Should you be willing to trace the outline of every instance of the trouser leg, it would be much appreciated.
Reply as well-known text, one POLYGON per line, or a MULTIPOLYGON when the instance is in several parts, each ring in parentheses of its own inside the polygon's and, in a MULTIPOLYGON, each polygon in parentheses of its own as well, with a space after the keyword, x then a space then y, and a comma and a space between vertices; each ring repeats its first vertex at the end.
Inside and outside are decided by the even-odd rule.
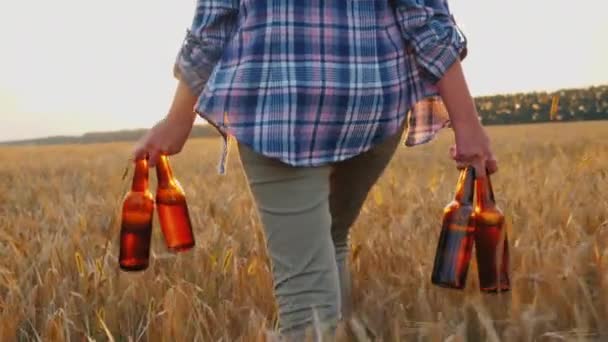
POLYGON ((358 216, 362 206, 371 188, 375 184, 390 161, 400 141, 402 130, 398 133, 365 153, 334 165, 330 177, 330 211, 332 219, 331 233, 336 255, 336 260, 339 271, 342 316, 348 318, 352 312, 351 277, 348 262, 348 240, 350 228, 358 216))
POLYGON ((331 217, 329 207, 329 179, 330 167, 302 168, 295 168, 256 153, 247 146, 239 145, 241 159, 265 232, 268 251, 271 259, 275 294, 278 305, 281 332, 293 336, 300 334, 312 324, 315 316, 332 330, 338 320, 340 311, 339 279, 331 233, 331 217))

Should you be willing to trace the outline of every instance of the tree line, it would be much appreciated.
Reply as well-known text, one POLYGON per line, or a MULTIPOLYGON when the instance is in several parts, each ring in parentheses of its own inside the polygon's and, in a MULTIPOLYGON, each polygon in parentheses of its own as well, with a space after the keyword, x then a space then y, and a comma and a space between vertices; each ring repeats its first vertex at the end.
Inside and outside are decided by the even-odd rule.
MULTIPOLYGON (((553 92, 536 92, 500 95, 476 97, 475 101, 483 123, 487 125, 533 123, 556 121, 608 120, 608 85, 576 89, 566 89, 553 92), (558 99, 558 104, 552 114, 551 112, 552 103, 558 99)), ((135 141, 145 133, 146 129, 137 129, 108 132, 93 132, 78 136, 59 136, 37 139, 25 140, 1 143, 7 145, 77 144, 110 142, 123 141, 135 141)), ((218 136, 214 128, 209 125, 195 125, 190 137, 214 137, 218 136)))
POLYGON ((608 119, 608 85, 577 89, 566 89, 553 92, 538 92, 477 97, 475 101, 483 123, 488 125, 511 124, 559 121, 602 120, 608 119), (555 97, 559 103, 552 117, 551 113, 551 107, 555 97))

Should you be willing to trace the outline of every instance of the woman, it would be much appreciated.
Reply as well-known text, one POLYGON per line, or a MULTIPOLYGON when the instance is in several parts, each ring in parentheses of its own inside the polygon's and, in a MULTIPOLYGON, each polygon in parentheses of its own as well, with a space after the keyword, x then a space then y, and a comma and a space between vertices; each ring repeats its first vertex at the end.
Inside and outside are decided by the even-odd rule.
POLYGON ((190 132, 197 112, 214 125, 223 136, 232 135, 238 141, 239 153, 265 232, 272 265, 275 295, 278 302, 281 332, 296 338, 315 321, 332 329, 337 321, 350 315, 350 278, 347 266, 349 228, 357 216, 369 190, 381 174, 399 144, 402 131, 407 128, 405 144, 411 147, 428 141, 449 122, 437 100, 439 96, 445 105, 456 137, 452 157, 459 165, 474 164, 478 171, 496 172, 497 167, 490 148, 489 139, 481 125, 460 64, 466 53, 466 41, 456 26, 445 0, 330 0, 289 1, 243 0, 198 0, 194 20, 176 60, 174 72, 179 81, 173 102, 166 117, 147 132, 134 148, 134 157, 148 155, 152 167, 160 154, 175 154, 181 150, 190 132))

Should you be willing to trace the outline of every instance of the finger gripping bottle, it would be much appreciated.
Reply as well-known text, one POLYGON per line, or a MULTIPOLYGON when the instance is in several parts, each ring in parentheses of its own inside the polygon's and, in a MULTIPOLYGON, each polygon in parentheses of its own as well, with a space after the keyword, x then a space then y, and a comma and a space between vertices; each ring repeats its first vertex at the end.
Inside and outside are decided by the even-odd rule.
POLYGON ((140 158, 135 161, 135 169, 131 189, 125 196, 123 202, 121 222, 119 262, 120 268, 126 271, 137 271, 147 269, 149 262, 150 247, 154 206, 154 198, 148 187, 148 164, 146 159, 140 158))
POLYGON ((473 204, 475 172, 473 167, 467 167, 461 171, 453 201, 445 207, 442 222, 442 226, 436 251, 431 279, 432 283, 438 286, 457 289, 462 289, 465 287, 467 275, 471 257, 474 240, 474 226, 472 214, 474 209, 473 204))
POLYGON ((474 214, 474 218, 476 227, 475 236, 476 256, 480 286, 480 290, 484 292, 495 292, 506 291, 510 289, 509 266, 509 253, 507 236, 504 227, 505 217, 502 211, 497 207, 489 175, 476 178, 476 201, 474 214))
POLYGON ((156 166, 158 185, 157 184, 156 204, 162 232, 168 249, 174 252, 179 252, 186 251, 192 248, 195 244, 191 223, 184 191, 179 183, 173 175, 167 156, 161 155, 156 166))

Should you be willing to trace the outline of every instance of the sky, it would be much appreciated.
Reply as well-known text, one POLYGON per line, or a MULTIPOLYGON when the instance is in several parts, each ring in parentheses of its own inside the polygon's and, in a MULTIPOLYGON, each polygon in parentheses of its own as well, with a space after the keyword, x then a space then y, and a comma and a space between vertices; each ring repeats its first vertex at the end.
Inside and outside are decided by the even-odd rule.
MULTIPOLYGON (((55 135, 77 135, 87 132, 150 127, 166 114, 176 82, 172 74, 173 62, 193 14, 195 0, 0 0, 0 141, 25 139, 55 135)), ((449 0, 452 11, 469 41, 469 54, 463 65, 473 96, 493 94, 608 84, 608 20, 604 19, 608 11, 608 0, 449 0)))

